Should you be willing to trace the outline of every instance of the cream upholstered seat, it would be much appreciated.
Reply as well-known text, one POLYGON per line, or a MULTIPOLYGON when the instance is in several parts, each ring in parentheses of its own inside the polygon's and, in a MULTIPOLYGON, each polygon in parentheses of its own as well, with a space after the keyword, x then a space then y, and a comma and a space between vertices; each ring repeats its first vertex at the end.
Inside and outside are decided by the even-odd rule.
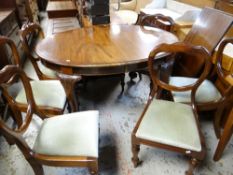
POLYGON ((38 66, 42 73, 50 77, 50 78, 57 79, 57 74, 54 70, 50 69, 45 66, 40 62, 38 62, 38 66))
POLYGON ((138 14, 136 12, 129 10, 120 10, 115 12, 116 17, 117 17, 122 20, 120 20, 121 22, 121 24, 127 24, 131 25, 129 24, 134 24, 136 23, 138 18, 138 14))
MULTIPOLYGON (((82 78, 80 76, 72 75, 73 76, 63 75, 45 67, 41 62, 39 57, 37 56, 35 52, 35 48, 38 42, 39 42, 38 37, 44 38, 44 34, 42 29, 40 25, 33 23, 29 23, 24 25, 23 25, 20 31, 19 30, 20 37, 22 44, 24 50, 27 55, 27 57, 30 61, 37 75, 40 80, 59 80, 62 82, 66 95, 67 95, 68 103, 70 106, 72 111, 76 111, 77 109, 77 103, 73 93, 74 93, 74 88, 75 84, 82 78)), ((57 115, 61 114, 64 110, 60 111, 56 111, 55 114, 57 115)), ((31 75, 31 71, 30 73, 29 71, 28 76, 33 79, 35 77, 30 77, 31 75)), ((47 110, 46 112, 50 112, 51 114, 51 109, 50 107, 50 111, 47 110)))
POLYGON ((192 110, 190 105, 161 100, 154 99, 151 103, 146 112, 136 133, 136 137, 143 139, 149 140, 155 142, 163 143, 163 144, 175 146, 189 150, 197 151, 201 151, 201 145, 198 130, 195 122, 195 118, 192 110))
MULTIPOLYGON (((40 106, 48 106, 61 109, 61 111, 64 107, 66 102, 66 94, 62 85, 59 80, 41 80, 39 81, 30 81, 31 86, 33 90, 33 94, 37 105, 40 106)), ((18 93, 15 100, 16 100, 17 103, 22 104, 27 104, 27 101, 24 89, 22 88, 18 93)))
POLYGON ((184 3, 174 0, 159 0, 162 1, 167 1, 160 6, 154 6, 153 8, 153 4, 151 7, 146 6, 145 8, 141 9, 141 12, 152 15, 157 14, 163 14, 163 15, 171 17, 174 20, 183 21, 183 19, 185 19, 184 21, 187 21, 194 22, 198 14, 200 13, 201 9, 197 7, 184 3))
MULTIPOLYGON (((199 103, 213 102, 216 101, 216 102, 220 100, 222 96, 221 95, 221 94, 214 84, 210 81, 209 80, 205 80, 199 87, 196 93, 196 102, 199 103)), ((198 80, 194 78, 180 77, 171 77, 169 81, 169 84, 176 86, 183 86, 194 83, 194 82, 198 80)), ((179 102, 190 103, 191 101, 191 91, 188 91, 184 92, 172 92, 173 98, 175 102, 179 102)))
POLYGON ((145 7, 148 4, 152 2, 152 0, 130 0, 132 1, 125 2, 121 2, 120 1, 118 9, 120 10, 114 12, 114 13, 120 20, 122 25, 123 24, 134 24, 136 23, 138 18, 138 14, 140 13, 140 9, 145 7))
POLYGON ((33 149, 36 153, 49 155, 64 156, 86 156, 98 158, 98 120, 99 115, 98 111, 87 111, 83 112, 78 112, 54 117, 46 119, 43 122, 39 133, 36 139, 33 149))
POLYGON ((150 52, 148 60, 148 69, 154 86, 144 110, 134 128, 131 137, 131 147, 133 155, 132 160, 135 167, 139 165, 141 162, 139 158, 139 153, 141 144, 149 146, 162 148, 181 153, 190 157, 190 165, 188 171, 186 171, 186 175, 193 175, 193 171, 199 161, 203 160, 205 156, 205 145, 203 135, 202 135, 198 119, 198 115, 195 100, 196 90, 204 80, 208 74, 210 69, 210 54, 202 47, 189 45, 185 43, 176 43, 172 44, 162 44, 157 46, 150 52), (186 60, 200 60, 204 62, 203 72, 201 72, 200 77, 194 82, 185 86, 179 85, 176 86, 168 84, 167 81, 170 76, 166 77, 167 73, 164 74, 163 66, 161 66, 161 60, 157 62, 156 56, 164 52, 169 53, 173 56, 165 61, 166 66, 171 61, 173 62, 182 55, 188 55, 186 60), (169 98, 162 99, 162 97, 168 97, 168 92, 175 91, 182 92, 191 91, 191 103, 187 104, 179 103, 173 101, 169 98))
MULTIPOLYGON (((91 174, 98 175, 98 158, 99 124, 99 111, 91 111, 77 112, 68 114, 58 115, 49 118, 37 105, 34 99, 32 87, 34 83, 30 81, 23 70, 17 66, 13 65, 9 65, 0 70, 0 86, 15 85, 21 84, 22 88, 26 89, 26 115, 22 114, 20 107, 13 96, 10 93, 6 94, 6 101, 11 110, 10 117, 14 120, 16 125, 12 126, 8 126, 8 124, 0 118, 0 131, 5 138, 11 145, 15 144, 19 148, 33 170, 35 175, 44 175, 43 167, 42 165, 52 166, 73 167, 85 167, 89 168, 91 174), (36 122, 36 130, 31 130, 32 122, 37 115, 43 121, 36 122), (35 140, 34 138, 35 134, 29 138, 27 137, 29 132, 35 132, 37 135, 35 140), (17 81, 15 81, 13 77, 17 77, 17 81), (34 145, 32 147, 34 139, 34 145)), ((49 93, 53 93, 54 89, 49 91, 49 93)), ((4 95, 6 91, 2 87, 4 95)), ((48 99, 52 98, 50 94, 48 99)), ((43 88, 42 84, 39 88, 43 88)))

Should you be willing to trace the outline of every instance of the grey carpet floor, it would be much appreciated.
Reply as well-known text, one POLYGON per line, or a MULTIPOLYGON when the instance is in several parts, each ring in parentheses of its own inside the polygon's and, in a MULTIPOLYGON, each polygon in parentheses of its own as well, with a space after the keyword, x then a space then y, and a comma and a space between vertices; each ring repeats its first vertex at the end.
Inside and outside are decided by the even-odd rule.
MULTIPOLYGON (((126 79, 126 86, 125 91, 121 96, 120 93, 121 89, 119 80, 117 78, 111 79, 100 79, 90 82, 88 82, 86 90, 79 90, 81 106, 80 109, 83 110, 96 109, 100 111, 100 134, 99 157, 99 167, 101 175, 182 175, 188 166, 188 160, 184 155, 145 146, 142 146, 139 156, 143 163, 140 167, 134 168, 131 162, 130 138, 132 130, 142 111, 148 98, 149 88, 149 78, 144 75, 141 81, 136 80, 134 84, 130 83, 128 77, 126 79)), ((214 162, 212 159, 217 142, 217 140, 214 134, 212 123, 210 119, 201 118, 202 130, 206 139, 207 151, 207 155, 205 159, 197 169, 195 175, 233 175, 233 141, 232 139, 226 148, 220 161, 214 162)), ((25 160, 23 156, 16 146, 9 146, 5 141, 3 137, 0 137, 0 175, 32 175, 33 173, 31 168, 25 160)), ((45 175, 84 175, 89 174, 86 168, 59 168, 44 166, 45 171, 45 175)), ((26 133, 29 142, 33 145, 33 139, 41 122, 37 117, 35 117, 30 128, 30 131, 26 133)))

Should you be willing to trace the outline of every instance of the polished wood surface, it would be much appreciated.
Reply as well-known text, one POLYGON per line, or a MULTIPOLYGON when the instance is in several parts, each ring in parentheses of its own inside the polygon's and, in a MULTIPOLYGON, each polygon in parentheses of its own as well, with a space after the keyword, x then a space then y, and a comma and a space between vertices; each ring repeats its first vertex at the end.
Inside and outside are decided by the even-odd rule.
MULTIPOLYGON (((210 66, 210 56, 208 52, 202 47, 198 46, 192 46, 187 44, 181 43, 175 43, 170 45, 166 44, 162 44, 152 50, 149 55, 148 62, 148 67, 153 84, 153 90, 143 111, 132 133, 131 138, 132 145, 131 149, 133 154, 132 161, 135 167, 139 165, 141 162, 139 158, 138 154, 140 150, 140 145, 144 145, 161 148, 184 154, 185 155, 191 158, 190 163, 189 169, 186 171, 186 175, 193 175, 193 171, 200 161, 202 161, 205 157, 205 144, 204 139, 199 123, 199 117, 197 111, 195 100, 195 95, 197 87, 202 83, 207 76, 209 72, 210 66), (200 151, 196 151, 190 150, 185 149, 176 145, 168 144, 157 141, 154 141, 150 139, 142 138, 137 136, 137 132, 150 105, 153 105, 152 101, 159 98, 160 94, 163 90, 172 91, 188 91, 188 90, 192 91, 191 99, 191 103, 194 120, 198 130, 201 147, 200 151), (162 52, 168 52, 175 56, 174 59, 179 58, 179 54, 184 53, 189 54, 187 55, 192 56, 186 59, 203 59, 205 63, 204 69, 200 76, 196 82, 190 85, 182 86, 178 87, 176 86, 172 86, 168 84, 160 78, 161 72, 163 68, 162 66, 154 66, 154 59, 157 54, 162 52)), ((156 113, 153 115, 163 115, 162 110, 160 114, 156 113)), ((164 121, 159 121, 163 126, 164 121)), ((151 133, 150 138, 153 138, 153 133, 151 133)), ((154 121, 156 124, 156 116, 154 121)), ((171 110, 168 107, 167 110, 171 110)), ((174 117, 172 115, 168 117, 174 117)), ((184 122, 182 119, 180 122, 184 122)), ((156 106, 153 107, 156 108, 156 106)), ((166 142, 169 143, 169 141, 166 142)))
POLYGON ((72 74, 77 73, 83 75, 99 75, 123 73, 137 69, 146 67, 147 58, 150 51, 156 46, 162 43, 173 43, 177 41, 177 37, 168 32, 158 29, 154 29, 149 27, 145 27, 130 25, 101 25, 87 28, 83 28, 57 34, 46 38, 39 43, 36 48, 36 52, 46 66, 67 74, 72 74))
MULTIPOLYGON (((212 55, 214 53, 215 49, 223 37, 229 29, 231 26, 233 21, 233 17, 224 13, 224 12, 214 9, 208 8, 204 8, 196 20, 191 29, 187 35, 184 40, 184 42, 194 45, 199 45, 205 47, 211 54, 212 55)), ((191 59, 186 61, 182 62, 182 66, 180 63, 176 64, 174 72, 175 75, 183 76, 184 75, 193 76, 198 75, 200 71, 203 66, 203 62, 196 60, 194 63, 191 59)))
POLYGON ((76 15, 78 12, 74 2, 72 1, 49 1, 46 9, 49 18, 53 18, 68 17, 72 17, 76 16, 76 15))

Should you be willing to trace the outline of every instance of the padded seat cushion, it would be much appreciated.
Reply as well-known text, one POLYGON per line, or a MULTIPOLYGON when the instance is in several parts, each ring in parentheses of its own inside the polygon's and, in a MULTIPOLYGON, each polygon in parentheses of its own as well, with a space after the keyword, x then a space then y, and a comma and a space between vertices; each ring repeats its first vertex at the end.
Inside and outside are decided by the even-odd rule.
POLYGON ((134 11, 128 10, 118 10, 120 11, 116 11, 115 14, 120 20, 121 22, 121 24, 127 24, 131 25, 129 24, 134 24, 136 23, 138 18, 138 14, 134 11))
MULTIPOLYGON (((202 83, 199 87, 196 93, 196 102, 198 103, 202 103, 218 101, 221 97, 221 94, 212 82, 208 80, 204 80, 202 83)), ((196 78, 178 77, 171 77, 169 81, 169 84, 177 86, 183 86, 188 85, 193 83, 198 80, 196 78)), ((175 102, 191 102, 191 91, 188 91, 184 92, 172 92, 173 97, 175 102)))
POLYGON ((88 156, 98 158, 98 149, 99 125, 98 127, 99 119, 99 111, 85 111, 83 112, 79 112, 73 113, 57 116, 51 118, 45 119, 41 127, 41 129, 36 139, 33 149, 36 153, 49 155, 60 156, 88 156))
MULTIPOLYGON (((42 81, 30 81, 31 86, 33 91, 33 95, 36 103, 38 106, 47 106, 62 109, 64 108, 66 100, 66 95, 63 87, 59 80, 44 80, 42 81)), ((23 88, 22 88, 17 95, 15 101, 22 104, 27 104, 27 102, 25 92, 23 88)))
POLYGON ((45 66, 39 61, 38 63, 37 61, 38 65, 38 66, 42 73, 47 76, 51 78, 57 78, 56 72, 54 70, 50 69, 45 66))
POLYGON ((193 112, 191 106, 184 104, 180 103, 176 103, 168 101, 160 100, 153 99, 144 116, 136 133, 136 137, 160 143, 185 149, 190 150, 197 151, 201 151, 201 146, 200 139, 193 112))

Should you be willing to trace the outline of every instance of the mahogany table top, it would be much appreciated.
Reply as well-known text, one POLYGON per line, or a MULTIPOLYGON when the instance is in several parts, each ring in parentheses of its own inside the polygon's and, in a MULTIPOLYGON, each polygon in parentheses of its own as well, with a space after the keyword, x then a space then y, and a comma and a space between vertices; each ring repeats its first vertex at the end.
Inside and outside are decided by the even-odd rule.
POLYGON ((49 36, 39 42, 36 48, 37 55, 42 59, 42 63, 51 68, 63 73, 70 74, 93 75, 101 75, 122 73, 147 67, 147 58, 151 50, 156 46, 162 43, 173 43, 178 41, 177 37, 171 33, 158 29, 133 25, 100 25, 91 27, 77 29, 49 36))

